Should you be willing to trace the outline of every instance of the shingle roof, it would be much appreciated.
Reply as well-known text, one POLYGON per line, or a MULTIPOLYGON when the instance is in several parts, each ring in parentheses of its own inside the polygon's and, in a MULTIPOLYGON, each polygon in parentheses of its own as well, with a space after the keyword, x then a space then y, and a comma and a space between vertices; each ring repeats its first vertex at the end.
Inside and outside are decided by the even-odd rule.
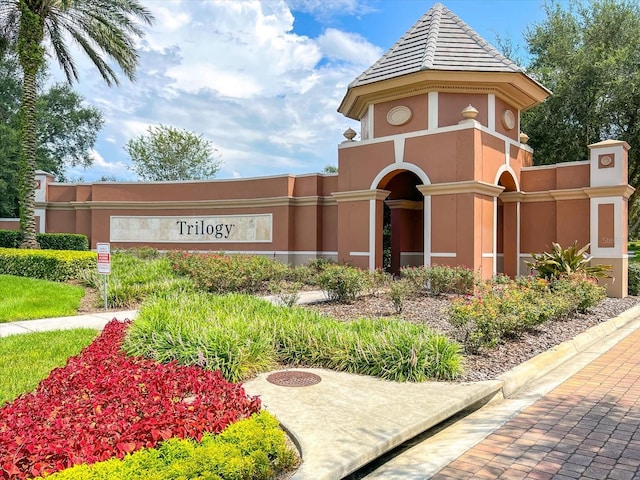
POLYGON ((488 72, 524 72, 521 68, 501 54, 474 31, 462 20, 441 4, 437 3, 375 63, 354 80, 348 87, 354 87, 381 81, 425 70, 469 71, 488 72))

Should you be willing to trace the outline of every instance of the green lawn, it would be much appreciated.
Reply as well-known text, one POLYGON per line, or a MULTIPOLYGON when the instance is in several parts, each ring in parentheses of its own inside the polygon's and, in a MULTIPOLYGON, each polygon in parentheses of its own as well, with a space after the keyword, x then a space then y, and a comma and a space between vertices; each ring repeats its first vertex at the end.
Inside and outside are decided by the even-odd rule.
POLYGON ((0 323, 12 321, 75 315, 85 292, 82 287, 56 282, 30 278, 5 275, 0 275, 0 323))
POLYGON ((40 381, 48 376, 49 372, 54 368, 65 365, 67 358, 77 354, 94 339, 98 332, 92 329, 75 329, 67 330, 12 335, 7 337, 0 338, 0 406, 6 402, 12 400, 20 394, 28 392, 35 388, 40 381))

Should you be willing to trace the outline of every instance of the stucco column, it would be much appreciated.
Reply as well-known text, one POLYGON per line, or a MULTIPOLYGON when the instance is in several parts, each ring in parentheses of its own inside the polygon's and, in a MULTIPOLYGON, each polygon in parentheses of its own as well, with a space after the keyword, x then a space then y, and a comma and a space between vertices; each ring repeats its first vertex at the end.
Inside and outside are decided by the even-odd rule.
POLYGON ((424 241, 425 259, 430 254, 431 264, 441 264, 453 266, 460 265, 478 271, 484 279, 493 276, 494 250, 494 240, 496 233, 494 199, 503 191, 504 187, 480 181, 464 181, 416 186, 425 196, 425 206, 427 197, 431 199, 430 218, 425 218, 425 237, 424 241), (446 198, 446 202, 439 202, 440 198, 446 198))
POLYGON ((518 244, 518 224, 517 220, 518 202, 512 202, 508 203, 504 203, 503 224, 503 273, 514 279, 518 274, 519 251, 518 244))
POLYGON ((521 194, 518 192, 505 192, 499 196, 503 203, 502 235, 503 257, 503 273, 514 279, 520 273, 518 267, 520 260, 519 229, 520 231, 519 220, 519 211, 521 194))
POLYGON ((382 267, 382 239, 383 217, 383 203, 390 192, 385 190, 374 189, 343 192, 337 192, 332 194, 338 205, 338 261, 342 263, 348 263, 355 266, 372 270, 382 267))
POLYGON ((628 152, 630 147, 626 142, 620 141, 608 140, 590 145, 590 187, 586 190, 590 200, 590 250, 592 257, 592 264, 607 264, 613 267, 611 278, 602 281, 606 286, 608 296, 621 298, 628 295, 628 259, 627 250, 628 234, 627 230, 628 216, 628 199, 634 189, 627 184, 628 152))
POLYGON ((53 182, 55 178, 52 174, 39 170, 35 171, 35 208, 34 213, 38 220, 37 226, 37 230, 40 234, 46 232, 46 203, 48 199, 47 190, 48 184, 53 182))

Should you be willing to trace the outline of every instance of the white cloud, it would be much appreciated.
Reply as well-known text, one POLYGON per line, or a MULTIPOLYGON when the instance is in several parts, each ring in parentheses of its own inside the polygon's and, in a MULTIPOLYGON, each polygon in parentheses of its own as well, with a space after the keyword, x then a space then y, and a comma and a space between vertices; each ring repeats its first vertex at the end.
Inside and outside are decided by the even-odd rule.
MULTIPOLYGON (((187 25, 192 19, 188 13, 184 12, 177 12, 173 9, 168 8, 164 5, 157 5, 153 11, 158 29, 165 32, 172 32, 187 25)), ((181 2, 173 2, 178 4, 181 2)))
MULTIPOLYGON (((307 77, 312 76, 315 65, 321 60, 321 54, 316 44, 311 39, 291 33, 294 17, 282 1, 259 2, 255 1, 237 2, 191 2, 193 21, 169 32, 155 28, 149 35, 148 43, 153 51, 162 52, 173 46, 179 46, 181 61, 173 64, 166 72, 166 76, 173 79, 173 88, 189 92, 210 89, 222 96, 238 98, 248 98, 264 95, 272 95, 304 85, 307 77)), ((161 10, 186 7, 173 2, 165 2, 161 10)), ((157 3, 150 3, 150 8, 154 9, 157 3)))
POLYGON ((350 62, 356 65, 360 64, 365 68, 377 61, 383 52, 379 47, 373 45, 364 38, 357 34, 344 32, 333 28, 329 28, 318 38, 317 42, 324 54, 330 58, 350 62))
POLYGON ((130 138, 145 133, 149 125, 165 124, 192 130, 213 142, 222 154, 223 166, 217 177, 246 177, 290 173, 308 173, 320 171, 325 165, 337 163, 337 144, 343 140, 342 133, 349 126, 358 129, 353 121, 343 118, 336 110, 346 90, 347 84, 378 58, 381 50, 358 35, 329 28, 318 39, 296 34, 293 29, 294 17, 284 0, 254 1, 142 1, 158 19, 145 37, 140 52, 140 63, 135 84, 124 80, 118 88, 107 88, 87 62, 82 63, 82 82, 76 87, 86 100, 103 110, 106 122, 96 147, 102 156, 95 161, 93 170, 84 172, 85 178, 113 175, 127 179, 133 175, 125 169, 129 160, 123 147, 130 138))

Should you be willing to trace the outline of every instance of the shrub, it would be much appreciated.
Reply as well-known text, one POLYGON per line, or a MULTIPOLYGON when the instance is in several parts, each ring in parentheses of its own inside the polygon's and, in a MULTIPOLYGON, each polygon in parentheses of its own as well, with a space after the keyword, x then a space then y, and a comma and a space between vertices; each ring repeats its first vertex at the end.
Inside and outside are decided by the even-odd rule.
POLYGON ((56 281, 64 281, 79 278, 84 270, 96 268, 96 253, 90 252, 51 250, 11 249, 0 248, 0 274, 14 275, 56 281))
MULTIPOLYGON (((37 233, 36 239, 42 249, 59 250, 64 250, 87 251, 89 247, 87 237, 80 234, 56 233, 37 233)), ((23 237, 21 231, 4 230, 0 230, 0 248, 19 248, 22 242, 23 237)))
POLYGON ((354 267, 341 265, 333 265, 325 268, 318 278, 318 284, 326 293, 329 300, 341 303, 350 303, 357 299, 371 283, 370 275, 367 271, 361 270, 354 267))
POLYGON ((395 314, 399 314, 404 310, 404 305, 407 299, 414 291, 414 286, 407 278, 389 282, 389 296, 394 307, 395 314))
POLYGON ((19 248, 22 241, 22 235, 20 231, 8 230, 0 230, 0 248, 19 248))
POLYGON ((506 285, 510 283, 511 283, 511 279, 508 275, 501 273, 496 274, 491 280, 492 283, 498 285, 506 285))
POLYGON ((120 349, 124 332, 128 325, 114 320, 107 325, 101 335, 78 356, 70 358, 65 367, 54 369, 33 393, 21 396, 0 408, 0 458, 4 459, 3 468, 14 478, 26 478, 58 471, 79 463, 92 463, 113 457, 122 458, 127 454, 145 447, 150 448, 172 437, 200 439, 205 431, 219 433, 231 423, 260 411, 260 400, 256 397, 248 397, 241 386, 228 383, 219 373, 192 367, 179 367, 175 363, 164 365, 144 359, 127 357, 120 349))
POLYGON ((590 265, 591 257, 586 253, 590 246, 590 243, 579 249, 576 241, 573 245, 565 249, 560 244, 553 242, 551 251, 540 254, 532 254, 534 262, 526 262, 530 269, 537 271, 538 276, 546 279, 557 278, 564 275, 569 275, 573 273, 583 273, 592 277, 607 277, 608 272, 613 268, 609 265, 590 265))
POLYGON ((573 274, 553 281, 551 287, 555 294, 565 295, 570 299, 572 307, 572 311, 577 311, 581 313, 585 313, 590 308, 596 305, 606 297, 605 288, 598 285, 596 280, 583 274, 577 274, 573 274))
POLYGON ((161 253, 156 249, 152 247, 146 246, 142 246, 138 247, 135 247, 122 250, 120 251, 122 252, 140 259, 155 259, 160 257, 161 253))
POLYGON ((307 265, 310 269, 316 273, 321 273, 328 267, 336 265, 336 262, 332 260, 323 258, 316 258, 308 261, 307 265))
POLYGON ((270 293, 278 303, 278 304, 290 307, 294 306, 298 301, 300 297, 300 290, 302 286, 300 282, 280 282, 276 281, 269 284, 269 289, 270 293))
POLYGON ((382 269, 377 269, 374 271, 369 273, 369 286, 368 293, 373 296, 378 297, 380 293, 386 290, 388 286, 392 283, 394 279, 393 275, 387 272, 382 269))
POLYGON ((628 293, 631 295, 640 295, 640 263, 636 262, 629 262, 628 269, 628 293))
POLYGON ((449 311, 449 321, 457 332, 457 336, 469 352, 476 353, 483 347, 491 348, 507 337, 516 337, 538 325, 557 319, 577 311, 583 312, 604 298, 604 289, 584 275, 575 274, 551 281, 534 277, 524 277, 508 283, 485 283, 479 289, 478 295, 454 300, 449 311))
POLYGON ((59 233, 38 233, 36 236, 37 241, 42 249, 61 250, 87 251, 89 248, 88 240, 86 236, 81 234, 59 233))
POLYGON ((128 334, 123 346, 129 354, 146 356, 164 362, 176 360, 180 363, 221 370, 227 379, 235 381, 272 368, 275 364, 306 365, 378 376, 392 381, 422 381, 429 378, 454 379, 461 371, 458 345, 440 337, 424 325, 415 325, 408 322, 377 319, 342 322, 300 307, 287 308, 253 297, 234 294, 221 296, 194 294, 154 299, 144 304, 128 334))
POLYGON ((425 290, 434 295, 449 294, 469 294, 473 293, 477 278, 474 271, 464 267, 453 267, 438 265, 432 266, 410 267, 405 267, 401 269, 401 277, 407 279, 413 285, 416 292, 420 292, 425 290))
POLYGON ((289 268, 280 262, 263 256, 238 254, 231 255, 217 254, 192 254, 181 252, 173 252, 168 254, 168 258, 172 263, 174 270, 178 273, 192 279, 199 288, 210 293, 228 293, 233 292, 246 293, 268 292, 268 282, 284 280, 289 268))
POLYGON ((307 264, 297 266, 288 270, 287 275, 287 279, 294 282, 299 282, 308 285, 316 286, 319 284, 318 279, 320 275, 324 272, 327 267, 337 265, 334 261, 322 258, 311 259, 307 264))
POLYGON ((296 453, 286 445, 285 436, 276 419, 265 410, 249 418, 241 420, 231 425, 218 435, 204 434, 200 442, 187 439, 171 439, 164 442, 154 449, 143 449, 128 456, 121 460, 113 459, 91 465, 78 465, 48 477, 57 480, 88 480, 95 479, 160 480, 206 478, 267 480, 273 478, 294 466, 297 460, 296 453))
POLYGON ((308 285, 316 285, 316 273, 311 270, 307 265, 299 265, 289 269, 286 276, 286 280, 297 283, 308 285))

